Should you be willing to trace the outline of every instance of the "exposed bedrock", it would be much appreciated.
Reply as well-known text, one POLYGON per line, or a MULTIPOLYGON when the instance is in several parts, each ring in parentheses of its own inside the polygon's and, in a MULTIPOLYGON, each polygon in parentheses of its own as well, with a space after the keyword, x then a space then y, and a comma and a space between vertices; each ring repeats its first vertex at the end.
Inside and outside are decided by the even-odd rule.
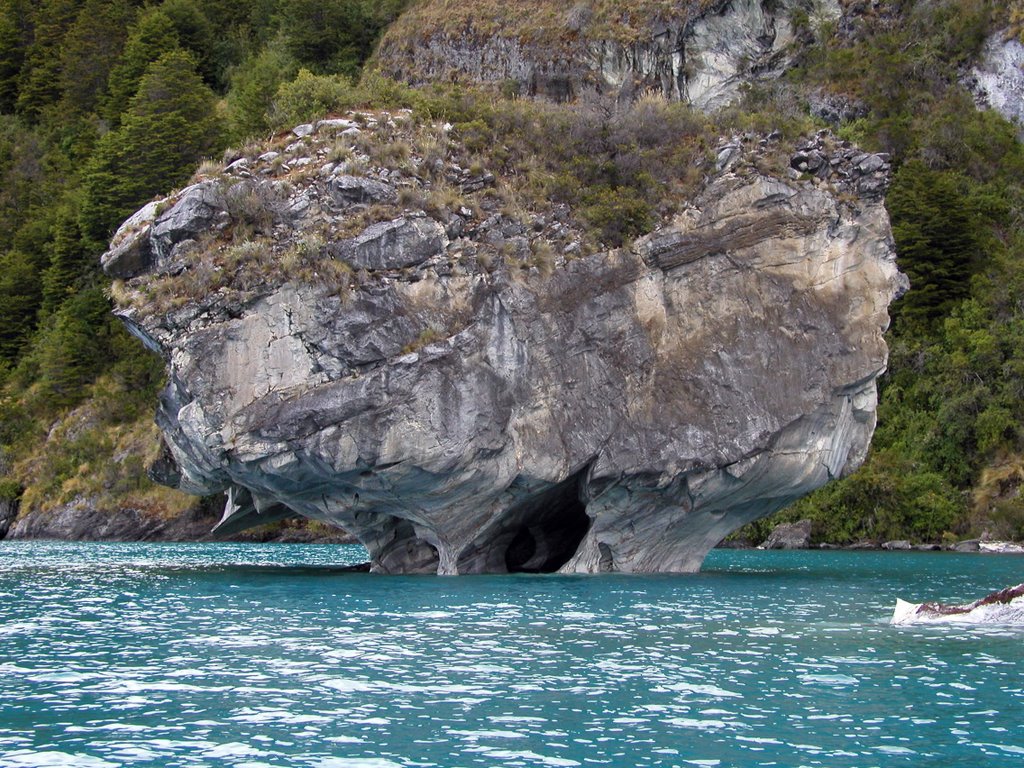
MULTIPOLYGON (((383 39, 377 58, 378 66, 390 76, 413 83, 460 81, 516 84, 519 92, 563 102, 592 91, 629 97, 652 89, 710 112, 737 100, 744 84, 777 78, 800 52, 801 44, 791 19, 803 16, 811 26, 840 18, 842 5, 836 0, 821 0, 810 4, 803 0, 705 0, 696 3, 678 4, 674 9, 658 8, 645 23, 639 23, 634 40, 618 39, 592 17, 584 4, 566 4, 552 24, 560 24, 537 37, 529 9, 507 10, 507 23, 496 32, 489 30, 487 13, 457 29, 416 25, 421 17, 414 13, 394 26, 383 39)), ((440 0, 428 0, 427 6, 440 6, 440 0)), ((447 18, 439 9, 434 18, 447 18)))
MULTIPOLYGON (((548 275, 504 260, 453 267, 453 245, 441 228, 409 214, 386 228, 389 246, 371 257, 367 237, 325 246, 322 258, 349 259, 364 272, 347 293, 271 279, 246 302, 224 303, 219 292, 162 313, 122 312, 128 327, 168 360, 170 382, 158 406, 167 452, 152 470, 158 480, 197 494, 230 491, 221 531, 257 525, 294 512, 342 526, 367 546, 377 573, 695 571, 710 548, 735 528, 770 513, 862 462, 875 424, 876 379, 886 367, 887 305, 906 285, 896 268, 887 215, 869 172, 856 170, 868 156, 849 151, 827 169, 849 168, 851 190, 837 197, 824 182, 774 179, 749 170, 720 173, 678 218, 626 248, 569 260, 548 275)), ((119 248, 135 237, 150 238, 149 256, 130 265, 158 264, 171 236, 160 220, 119 235, 119 248)), ((218 221, 204 206, 213 198, 202 188, 179 199, 203 195, 195 220, 218 221)), ((194 234, 186 221, 174 230, 194 234)))
POLYGON ((973 93, 980 108, 993 108, 1017 126, 1019 135, 1024 137, 1024 43, 1018 36, 1010 34, 1009 30, 1001 30, 989 36, 983 48, 979 60, 965 76, 965 84, 973 93))

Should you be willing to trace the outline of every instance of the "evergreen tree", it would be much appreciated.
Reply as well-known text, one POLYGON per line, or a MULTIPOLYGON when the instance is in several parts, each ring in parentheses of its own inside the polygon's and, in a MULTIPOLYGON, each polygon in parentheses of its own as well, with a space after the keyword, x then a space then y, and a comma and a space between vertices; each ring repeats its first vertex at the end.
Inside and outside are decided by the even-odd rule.
POLYGON ((35 9, 33 16, 33 39, 26 52, 19 78, 19 91, 15 109, 31 120, 35 120, 46 106, 57 102, 60 98, 63 79, 61 75, 61 50, 65 35, 76 19, 82 0, 44 0, 35 9))
POLYGON ((214 95, 197 74, 194 59, 184 51, 176 50, 165 54, 148 68, 120 128, 105 135, 100 141, 84 178, 84 199, 80 224, 86 236, 98 241, 106 239, 121 220, 147 199, 185 181, 199 159, 220 148, 222 137, 221 123, 215 112, 214 95))
POLYGON ((0 5, 0 113, 13 113, 18 96, 19 74, 24 62, 25 51, 31 34, 31 24, 28 0, 1 0, 0 5))
POLYGON ((36 324, 36 315, 41 299, 41 289, 37 264, 26 253, 14 250, 0 256, 0 361, 11 363, 16 361, 36 324))
POLYGON ((92 287, 73 294, 50 320, 39 337, 34 350, 37 360, 41 390, 46 392, 48 405, 57 407, 73 405, 84 396, 84 389, 109 362, 110 348, 110 304, 99 287, 92 287))
POLYGON ((61 70, 65 104, 72 109, 84 113, 92 111, 101 95, 105 92, 110 71, 120 54, 126 36, 125 29, 130 17, 130 8, 125 0, 86 0, 74 24, 67 33, 62 46, 62 63, 61 70))
POLYGON ((108 91, 103 106, 103 115, 115 125, 120 122, 121 113, 128 109, 131 100, 138 89, 139 84, 148 67, 166 53, 179 48, 178 33, 172 20, 160 10, 153 10, 142 14, 130 30, 122 54, 110 73, 108 91))
POLYGON ((78 226, 77 213, 68 205, 63 205, 58 211, 53 229, 53 238, 46 250, 49 260, 49 264, 42 276, 42 311, 47 314, 56 311, 67 298, 73 295, 80 281, 90 270, 93 253, 87 248, 78 226))
POLYGON ((216 81, 216 64, 214 58, 214 34, 212 26, 195 0, 164 0, 159 10, 168 16, 175 28, 181 47, 190 52, 196 60, 198 69, 204 80, 212 86, 216 81))
POLYGON ((358 0, 281 0, 281 29, 290 53, 301 64, 318 74, 331 73, 355 74, 360 64, 368 57, 377 32, 372 20, 358 0))
POLYGON ((233 138, 240 139, 266 132, 270 127, 268 115, 274 97, 282 83, 294 76, 296 64, 279 42, 266 47, 257 55, 252 56, 234 70, 231 76, 231 88, 228 98, 233 138))
POLYGON ((887 199, 900 267, 910 278, 911 289, 893 310, 905 322, 927 332, 959 301, 970 293, 970 277, 978 254, 976 226, 962 188, 965 181, 955 173, 932 171, 919 161, 905 163, 896 176, 887 199))

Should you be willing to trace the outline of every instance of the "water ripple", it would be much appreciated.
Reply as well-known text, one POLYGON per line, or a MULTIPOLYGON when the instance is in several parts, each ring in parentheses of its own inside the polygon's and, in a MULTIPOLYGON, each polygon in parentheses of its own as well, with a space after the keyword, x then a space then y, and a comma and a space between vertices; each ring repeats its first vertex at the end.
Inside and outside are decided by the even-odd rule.
POLYGON ((0 766, 230 766, 234 768, 357 768, 507 766, 854 766, 935 764, 1002 766, 1024 754, 1024 739, 1013 716, 1024 705, 1022 632, 980 627, 890 627, 885 622, 895 596, 962 601, 1019 580, 1018 559, 946 554, 715 552, 705 573, 687 577, 487 577, 456 579, 369 576, 339 570, 363 555, 357 547, 252 545, 72 545, 8 542, 0 545, 0 766))

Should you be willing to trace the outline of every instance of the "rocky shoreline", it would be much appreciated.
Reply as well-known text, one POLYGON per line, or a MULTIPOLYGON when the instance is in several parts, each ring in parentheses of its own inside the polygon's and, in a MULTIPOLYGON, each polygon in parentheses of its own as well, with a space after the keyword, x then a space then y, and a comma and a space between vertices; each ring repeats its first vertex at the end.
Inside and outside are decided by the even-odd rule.
MULTIPOLYGON (((256 528, 227 535, 214 535, 209 531, 221 517, 220 502, 211 502, 199 505, 188 514, 168 520, 134 509, 98 510, 83 504, 67 505, 46 513, 34 512, 17 518, 17 509, 0 505, 0 540, 50 540, 88 542, 205 542, 209 543, 228 542, 298 544, 358 544, 357 538, 339 528, 300 518, 290 518, 256 528)), ((860 541, 852 543, 811 542, 811 521, 803 520, 795 523, 782 523, 775 527, 767 539, 759 544, 743 538, 729 538, 716 545, 721 549, 872 551, 912 552, 919 551, 994 554, 1024 554, 1024 542, 1000 541, 985 537, 949 542, 913 543, 907 540, 877 541, 860 541)))
POLYGON ((0 504, 0 540, 51 540, 89 542, 223 542, 339 544, 356 543, 355 538, 346 532, 330 525, 292 517, 232 535, 212 535, 211 530, 220 518, 223 501, 211 502, 205 500, 188 513, 170 519, 141 510, 129 508, 99 509, 84 500, 46 511, 31 511, 18 517, 17 508, 7 509, 0 504))
POLYGON ((893 551, 944 551, 964 553, 978 552, 989 554, 1024 554, 1024 542, 994 540, 983 534, 980 538, 965 539, 953 542, 936 542, 914 543, 908 540, 897 540, 881 541, 865 540, 849 543, 813 542, 811 531, 813 521, 806 519, 791 523, 782 523, 776 526, 765 540, 758 544, 740 537, 728 539, 720 543, 717 548, 777 550, 810 549, 855 551, 864 550, 893 551))

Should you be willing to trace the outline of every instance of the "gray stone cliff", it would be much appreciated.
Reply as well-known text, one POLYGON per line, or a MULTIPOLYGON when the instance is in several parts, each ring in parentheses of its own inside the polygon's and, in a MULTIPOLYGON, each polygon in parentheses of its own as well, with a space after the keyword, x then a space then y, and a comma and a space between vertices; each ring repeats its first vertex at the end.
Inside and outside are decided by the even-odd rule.
POLYGON ((525 40, 507 32, 483 35, 462 29, 454 33, 416 29, 426 37, 411 44, 404 36, 410 33, 399 25, 384 38, 377 57, 378 66, 386 75, 415 84, 459 80, 472 83, 514 83, 520 93, 563 101, 584 95, 590 91, 628 97, 651 89, 709 112, 736 101, 744 85, 777 78, 800 51, 799 33, 791 21, 801 15, 811 26, 839 19, 842 10, 838 0, 720 0, 716 2, 680 4, 664 18, 653 18, 636 41, 622 42, 589 30, 585 4, 565 5, 561 47, 548 41, 525 40))
POLYGON ((1017 126, 1019 135, 1024 136, 1024 45, 1019 38, 1010 35, 1005 29, 990 36, 985 43, 979 60, 965 79, 965 83, 975 96, 979 107, 994 109, 1017 126))
MULTIPOLYGON (((167 361, 169 380, 157 413, 167 449, 152 474, 163 482, 197 494, 229 493, 220 531, 233 531, 295 513, 340 525, 367 545, 375 572, 461 574, 487 572, 641 572, 698 570, 706 553, 729 532, 852 470, 864 459, 875 423, 876 379, 886 368, 887 306, 906 284, 896 267, 888 219, 882 202, 887 158, 827 146, 820 137, 803 147, 781 179, 755 169, 750 140, 721 146, 716 172, 685 211, 628 247, 581 256, 569 245, 551 270, 526 267, 509 255, 565 225, 552 219, 524 232, 495 216, 481 222, 467 210, 432 218, 412 210, 351 237, 319 242, 313 250, 318 275, 342 273, 344 286, 273 276, 233 294, 227 285, 160 306, 139 303, 119 311, 129 328, 167 361)), ((243 192, 273 201, 275 241, 293 246, 326 220, 346 221, 370 199, 395 197, 387 172, 361 178, 327 160, 316 135, 346 127, 344 120, 302 127, 290 163, 314 170, 299 184, 284 188, 270 176, 267 157, 233 162, 222 179, 202 182, 133 217, 117 234, 103 265, 141 297, 154 277, 184 281, 201 269, 195 243, 233 227, 232 198, 243 192)))

